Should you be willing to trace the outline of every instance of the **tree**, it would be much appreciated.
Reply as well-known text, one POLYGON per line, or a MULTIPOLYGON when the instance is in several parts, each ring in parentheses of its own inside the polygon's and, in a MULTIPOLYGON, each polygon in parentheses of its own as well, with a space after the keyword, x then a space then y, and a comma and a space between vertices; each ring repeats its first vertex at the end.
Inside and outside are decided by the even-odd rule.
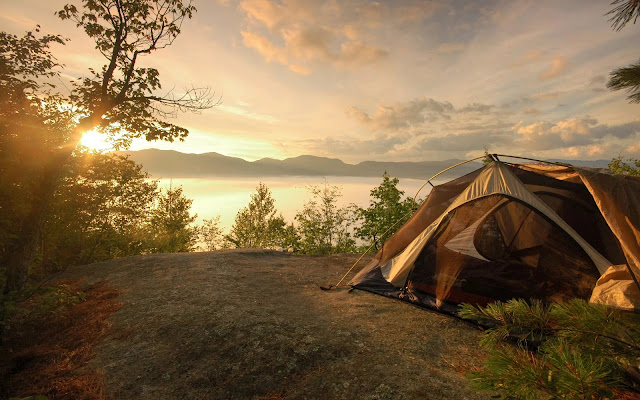
POLYGON ((540 391, 555 399, 597 399, 614 398, 613 389, 624 390, 625 382, 632 374, 638 376, 637 360, 640 355, 640 324, 637 316, 607 307, 576 299, 563 303, 544 304, 536 300, 527 301, 514 299, 505 303, 497 302, 484 307, 462 305, 460 316, 495 327, 484 332, 481 343, 490 351, 483 368, 469 374, 472 384, 480 390, 500 390, 509 398, 529 399, 540 398, 540 391), (503 341, 508 338, 516 342, 516 346, 503 341))
POLYGON ((383 243, 401 226, 409 219, 412 213, 413 199, 409 198, 402 199, 404 192, 396 188, 399 182, 399 178, 391 178, 385 170, 382 183, 377 187, 370 191, 370 204, 367 209, 359 208, 356 211, 358 218, 362 220, 362 224, 355 229, 356 236, 363 240, 370 242, 374 242, 377 250, 379 244, 383 243))
POLYGON ((640 159, 623 159, 621 155, 612 159, 608 166, 610 170, 617 174, 633 176, 640 176, 640 159))
MULTIPOLYGON (((59 36, 49 35, 37 38, 38 28, 32 32, 28 32, 22 37, 0 31, 0 130, 0 180, 4 183, 0 189, 0 206, 2 210, 0 221, 0 261, 6 269, 6 280, 0 281, 0 295, 21 288, 27 278, 29 268, 35 256, 35 250, 40 242, 40 236, 48 203, 43 199, 52 197, 52 187, 46 187, 41 180, 50 161, 67 140, 72 130, 72 114, 64 109, 61 97, 50 92, 51 87, 41 84, 42 80, 59 77, 58 65, 50 50, 50 45, 65 43, 59 36)), ((62 170, 68 167, 65 162, 56 167, 62 170)))
POLYGON ((146 224, 158 192, 157 181, 149 181, 149 175, 137 164, 125 157, 111 154, 80 153, 72 158, 72 169, 57 190, 44 229, 41 250, 43 267, 57 269, 58 264, 63 266, 89 263, 101 260, 149 252, 149 246, 143 234, 143 228, 146 224))
MULTIPOLYGON (((629 94, 627 98, 630 103, 640 103, 640 61, 627 67, 619 68, 611 72, 607 87, 612 90, 616 90, 627 89, 629 94)), ((610 21, 614 29, 618 31, 622 29, 627 23, 631 21, 635 24, 640 14, 640 0, 614 0, 611 4, 616 6, 606 14, 611 16, 610 21)))
POLYGON ((61 19, 74 21, 93 40, 107 63, 100 69, 90 69, 91 76, 75 82, 72 93, 66 98, 56 95, 44 96, 53 85, 40 83, 34 79, 58 76, 53 69, 58 66, 49 50, 50 43, 63 43, 59 36, 47 36, 36 40, 30 32, 22 39, 4 33, 0 40, 0 70, 3 93, 8 85, 11 96, 3 96, 1 110, 22 109, 36 106, 53 115, 53 119, 40 117, 40 127, 59 131, 63 144, 51 145, 37 174, 30 178, 33 182, 32 207, 19 224, 22 228, 10 251, 6 291, 19 290, 23 286, 36 254, 48 208, 59 183, 65 175, 65 167, 85 131, 93 129, 111 136, 118 145, 125 146, 134 138, 143 137, 149 140, 183 140, 189 132, 185 129, 167 122, 166 118, 180 111, 198 111, 215 105, 208 89, 191 88, 178 95, 171 93, 160 95, 156 93, 161 87, 158 70, 138 66, 140 58, 172 44, 179 34, 183 21, 193 15, 195 8, 188 0, 83 0, 81 11, 74 5, 67 5, 57 14, 61 19))
POLYGON ((220 215, 210 219, 205 219, 199 229, 199 241, 203 243, 207 251, 212 251, 227 247, 227 242, 224 236, 222 227, 220 227, 220 215))
POLYGON ((150 252, 160 252, 164 253, 173 252, 185 252, 192 251, 197 241, 198 230, 190 225, 196 220, 197 215, 191 215, 190 210, 193 200, 189 199, 184 196, 182 187, 178 187, 174 189, 171 186, 165 193, 160 195, 157 199, 156 206, 150 211, 150 215, 148 228, 151 235, 150 239, 151 245, 150 252))
POLYGON ((298 232, 293 223, 289 223, 291 224, 286 225, 281 233, 280 243, 283 248, 295 250, 300 248, 300 236, 298 232))
POLYGON ((79 10, 75 5, 67 4, 57 15, 63 20, 71 20, 95 41, 97 49, 105 59, 106 63, 100 71, 90 69, 91 77, 85 78, 76 83, 70 99, 80 117, 71 142, 76 145, 85 131, 95 129, 109 135, 117 135, 124 144, 136 137, 144 137, 148 140, 182 140, 189 134, 186 129, 165 121, 166 117, 173 116, 178 111, 198 111, 212 106, 209 90, 192 88, 177 96, 171 92, 162 97, 154 93, 161 88, 158 69, 137 66, 141 57, 171 45, 180 33, 185 18, 191 18, 196 10, 189 0, 146 0, 136 1, 114 0, 82 0, 83 9, 79 10))
POLYGON ((356 251, 355 242, 349 231, 350 219, 350 211, 347 207, 337 208, 337 201, 341 194, 340 189, 336 186, 330 186, 326 183, 322 186, 311 185, 307 188, 312 197, 304 206, 302 211, 297 214, 295 218, 298 222, 298 232, 300 236, 300 245, 303 253, 312 254, 327 254, 351 252, 356 251))
POLYGON ((249 204, 238 212, 235 218, 234 224, 226 238, 230 242, 237 248, 266 248, 278 246, 282 246, 286 230, 286 223, 282 215, 278 215, 275 206, 275 201, 268 187, 260 182, 255 193, 252 194, 249 204))

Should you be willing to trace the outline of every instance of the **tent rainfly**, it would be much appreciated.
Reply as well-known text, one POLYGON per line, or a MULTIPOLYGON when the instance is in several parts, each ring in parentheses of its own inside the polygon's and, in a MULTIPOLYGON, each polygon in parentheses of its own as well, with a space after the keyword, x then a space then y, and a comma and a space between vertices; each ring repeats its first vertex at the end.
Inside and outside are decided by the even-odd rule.
POLYGON ((496 160, 473 172, 447 183, 436 186, 410 220, 385 242, 371 263, 364 267, 349 283, 352 287, 402 299, 423 306, 454 314, 459 303, 485 305, 494 301, 505 301, 513 298, 536 299, 549 302, 580 298, 622 309, 640 310, 640 178, 612 174, 608 170, 559 165, 521 164, 504 163, 496 160))

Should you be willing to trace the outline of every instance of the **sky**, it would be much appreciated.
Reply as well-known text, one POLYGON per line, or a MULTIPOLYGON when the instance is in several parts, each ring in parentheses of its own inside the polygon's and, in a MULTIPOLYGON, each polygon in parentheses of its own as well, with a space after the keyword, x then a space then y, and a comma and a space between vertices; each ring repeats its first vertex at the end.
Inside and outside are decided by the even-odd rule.
MULTIPOLYGON (((221 105, 197 114, 180 114, 172 121, 191 131, 184 143, 134 141, 131 149, 160 148, 192 153, 215 152, 252 161, 266 157, 281 159, 306 154, 336 158, 352 163, 368 160, 409 161, 464 159, 482 155, 485 149, 496 153, 539 158, 610 159, 619 155, 640 158, 640 104, 628 104, 625 91, 609 91, 605 86, 611 70, 634 63, 640 58, 637 42, 640 23, 615 32, 605 16, 611 7, 608 1, 576 0, 503 1, 329 0, 196 0, 197 14, 183 25, 182 32, 172 46, 141 59, 140 65, 158 68, 164 89, 179 92, 188 87, 210 87, 221 99, 221 105)), ((0 1, 0 29, 19 35, 40 23, 42 33, 57 33, 69 38, 68 44, 52 49, 65 68, 60 84, 89 74, 88 68, 101 68, 103 61, 90 40, 72 22, 59 20, 54 14, 70 1, 46 0, 0 1)))

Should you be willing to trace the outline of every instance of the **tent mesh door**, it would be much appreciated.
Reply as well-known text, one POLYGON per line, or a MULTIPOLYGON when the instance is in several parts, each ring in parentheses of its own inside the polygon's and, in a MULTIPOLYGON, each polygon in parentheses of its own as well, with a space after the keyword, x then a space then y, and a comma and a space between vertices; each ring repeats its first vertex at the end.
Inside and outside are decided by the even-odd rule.
POLYGON ((460 303, 465 302, 484 305, 492 301, 516 298, 536 298, 545 301, 557 301, 576 297, 588 298, 599 275, 593 263, 580 246, 567 234, 553 223, 523 203, 498 195, 492 195, 468 203, 452 211, 445 219, 415 262, 415 266, 407 281, 407 288, 419 299, 426 296, 450 303, 460 303))

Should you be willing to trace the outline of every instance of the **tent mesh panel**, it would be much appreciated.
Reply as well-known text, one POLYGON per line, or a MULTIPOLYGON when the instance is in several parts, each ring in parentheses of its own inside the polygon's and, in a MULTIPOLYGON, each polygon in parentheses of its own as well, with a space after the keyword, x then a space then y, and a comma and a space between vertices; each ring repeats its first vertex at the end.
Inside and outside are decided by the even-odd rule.
POLYGON ((550 207, 587 242, 610 261, 614 264, 625 263, 625 258, 618 241, 603 217, 592 196, 582 182, 577 183, 561 180, 516 167, 511 167, 512 172, 535 194, 550 207))
POLYGON ((381 265, 397 255, 417 236, 444 212, 454 200, 480 173, 482 169, 479 169, 442 185, 438 185, 432 189, 427 198, 410 219, 393 235, 386 241, 374 259, 380 260, 381 265))
POLYGON ((580 246, 567 234, 553 223, 524 204, 501 195, 492 195, 465 204, 450 212, 434 235, 426 245, 415 262, 415 266, 408 278, 407 289, 418 298, 434 296, 439 302, 460 303, 465 302, 484 305, 496 300, 507 300, 513 298, 536 298, 545 301, 556 301, 573 298, 588 298, 599 275, 593 263, 580 246))

